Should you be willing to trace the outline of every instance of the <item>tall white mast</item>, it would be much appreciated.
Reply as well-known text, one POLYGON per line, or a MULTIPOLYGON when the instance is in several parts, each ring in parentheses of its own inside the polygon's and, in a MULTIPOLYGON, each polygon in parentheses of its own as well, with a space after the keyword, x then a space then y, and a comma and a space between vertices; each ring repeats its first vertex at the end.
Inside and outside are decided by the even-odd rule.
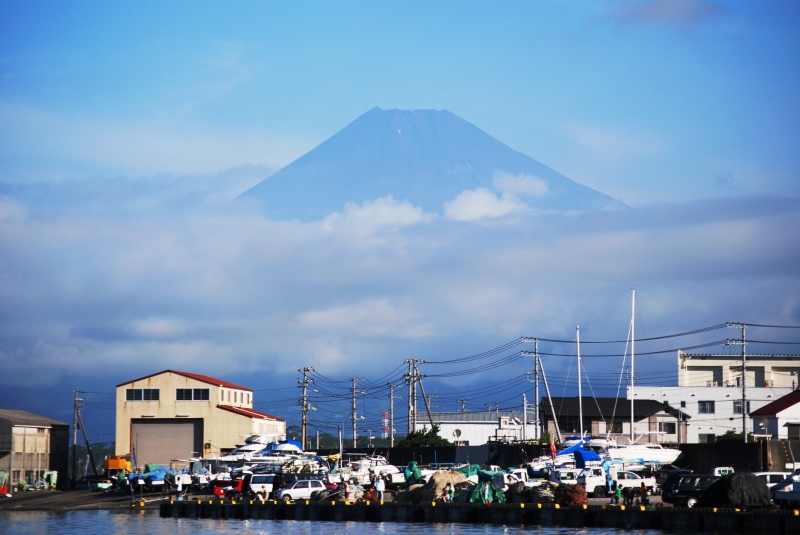
POLYGON ((631 317, 630 329, 631 333, 631 364, 630 387, 630 413, 631 411, 630 419, 630 442, 634 443, 634 369, 635 347, 635 288, 632 290, 631 317))
POLYGON ((583 438, 583 422, 582 401, 581 368, 580 340, 580 335, 579 326, 576 326, 577 351, 578 365, 578 390, 579 412, 579 425, 581 441, 583 438))

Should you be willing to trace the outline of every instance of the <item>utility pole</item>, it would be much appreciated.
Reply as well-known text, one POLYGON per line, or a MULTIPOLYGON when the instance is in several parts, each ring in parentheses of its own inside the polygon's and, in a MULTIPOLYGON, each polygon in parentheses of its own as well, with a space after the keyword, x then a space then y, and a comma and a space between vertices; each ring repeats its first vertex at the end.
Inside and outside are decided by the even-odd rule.
POLYGON ((428 396, 425 393, 424 387, 422 381, 422 376, 419 372, 416 366, 416 363, 424 363, 424 360, 417 360, 414 365, 415 369, 415 375, 418 382, 422 393, 425 404, 428 417, 431 425, 432 430, 434 426, 434 421, 432 415, 428 396))
POLYGON ((416 401, 417 370, 416 366, 417 360, 413 359, 408 359, 404 361, 409 365, 409 369, 408 373, 405 377, 408 385, 408 433, 416 432, 416 422, 417 418, 416 401))
POLYGON ((743 440, 746 445, 747 441, 747 409, 746 386, 747 373, 746 362, 746 325, 742 323, 727 323, 725 327, 732 328, 737 328, 741 329, 741 340, 726 340, 726 345, 741 345, 742 349, 741 353, 742 365, 742 380, 741 384, 742 388, 742 404, 741 408, 742 412, 742 428, 743 440))
POLYGON ((582 398, 581 362, 580 343, 580 334, 579 326, 576 326, 577 351, 578 375, 578 392, 579 414, 579 423, 580 435, 582 441, 583 439, 583 421, 582 398))
POLYGON ((358 418, 357 411, 357 403, 356 394, 359 392, 356 388, 356 382, 366 380, 362 378, 351 378, 352 384, 352 415, 351 413, 353 432, 353 447, 357 449, 357 425, 356 423, 358 418))
MULTIPOLYGON (((557 414, 555 410, 546 375, 545 369, 538 353, 538 339, 527 337, 523 337, 520 341, 527 342, 535 342, 536 352, 521 351, 521 356, 531 356, 536 358, 539 363, 539 367, 541 371, 544 384, 551 411, 553 415, 553 420, 556 433, 559 442, 563 441, 559 425, 558 426, 557 414)), ((537 421, 539 416, 537 415, 537 421)))
POLYGON ((534 374, 534 386, 535 392, 534 411, 535 439, 538 440, 541 436, 539 402, 539 362, 538 339, 535 342, 534 374))
POLYGON ((456 402, 461 404, 461 408, 456 410, 458 411, 456 412, 468 412, 468 410, 466 407, 470 400, 466 399, 461 399, 463 400, 456 400, 458 401, 456 402))
MULTIPOLYGON (((540 422, 539 391, 539 368, 540 364, 538 350, 538 339, 535 339, 535 349, 533 353, 523 352, 523 356, 534 356, 534 381, 534 393, 535 399, 532 408, 534 412, 534 439, 538 440, 541 436, 540 422)), ((526 374, 526 381, 530 381, 530 372, 526 374)), ((526 403, 525 408, 526 414, 528 405, 526 403)), ((527 427, 527 418, 526 416, 525 426, 527 427)))
POLYGON ((307 430, 308 424, 308 416, 307 414, 309 410, 316 410, 309 405, 307 397, 307 388, 309 384, 313 383, 313 379, 307 379, 307 373, 315 371, 310 367, 304 367, 297 370, 303 374, 303 379, 298 381, 298 383, 302 389, 301 404, 301 441, 304 451, 308 446, 307 440, 308 438, 307 430))
POLYGON ((441 397, 437 394, 430 394, 426 396, 426 401, 428 406, 434 408, 438 408, 438 403, 437 405, 433 405, 431 399, 441 397))
POLYGON ((523 393, 523 410, 522 433, 522 440, 527 442, 527 409, 528 405, 527 401, 527 397, 525 393, 523 393))
POLYGON ((78 414, 80 398, 78 397, 79 393, 78 389, 74 389, 74 401, 73 422, 72 426, 73 430, 72 445, 73 450, 72 453, 72 483, 74 488, 77 478, 77 441, 78 419, 78 414))
POLYGON ((631 415, 630 426, 630 441, 632 445, 635 439, 634 426, 635 419, 634 406, 634 400, 635 396, 634 389, 634 380, 635 342, 635 297, 636 291, 634 287, 632 293, 630 330, 631 334, 631 367, 630 390, 630 411, 631 415))
MULTIPOLYGON (((395 397, 393 391, 394 393, 394 384, 388 382, 389 392, 390 407, 389 414, 389 429, 390 447, 394 447, 394 431, 395 433, 394 424, 394 401, 395 397)), ((403 396, 397 396, 398 400, 403 396)))

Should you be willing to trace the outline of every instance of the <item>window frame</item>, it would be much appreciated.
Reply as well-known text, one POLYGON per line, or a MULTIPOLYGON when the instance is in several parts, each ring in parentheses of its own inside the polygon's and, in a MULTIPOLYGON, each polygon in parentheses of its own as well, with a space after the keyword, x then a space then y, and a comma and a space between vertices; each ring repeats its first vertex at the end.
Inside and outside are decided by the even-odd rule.
POLYGON ((152 401, 160 401, 160 388, 126 388, 126 402, 134 402, 143 401, 147 402, 152 401))
POLYGON ((177 388, 176 390, 175 397, 176 401, 210 401, 210 388, 177 388))
MULTIPOLYGON (((733 414, 742 415, 742 400, 733 400, 733 414)), ((750 400, 746 400, 746 413, 749 414, 750 412, 750 400)))
POLYGON ((698 402, 698 414, 715 414, 715 400, 702 400, 698 402))

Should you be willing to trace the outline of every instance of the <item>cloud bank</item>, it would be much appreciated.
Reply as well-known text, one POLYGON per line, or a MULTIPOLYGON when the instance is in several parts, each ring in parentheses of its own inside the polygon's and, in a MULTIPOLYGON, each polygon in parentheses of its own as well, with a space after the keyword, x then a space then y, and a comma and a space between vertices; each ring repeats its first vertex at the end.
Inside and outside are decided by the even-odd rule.
MULTIPOLYGON (((78 374, 85 381, 110 385, 165 369, 183 369, 251 384, 292 376, 301 364, 333 376, 379 376, 413 358, 453 358, 478 352, 524 336, 570 336, 576 324, 597 340, 625 337, 630 287, 637 287, 652 335, 679 332, 731 320, 800 325, 800 286, 795 267, 800 264, 800 236, 785 229, 800 228, 800 202, 795 199, 744 199, 649 207, 623 212, 588 214, 539 214, 524 202, 543 193, 534 177, 502 177, 495 182, 500 191, 467 190, 447 204, 444 218, 388 197, 346 207, 320 221, 305 223, 270 220, 245 202, 222 200, 228 187, 224 179, 201 198, 184 195, 185 180, 166 181, 160 196, 112 196, 118 181, 86 183, 77 197, 69 184, 40 185, 35 191, 6 188, 0 202, 0 292, 0 367, 0 392, 53 387, 78 374), (476 221, 514 224, 474 225, 476 221)), ((673 354, 642 365, 671 370, 673 354)))

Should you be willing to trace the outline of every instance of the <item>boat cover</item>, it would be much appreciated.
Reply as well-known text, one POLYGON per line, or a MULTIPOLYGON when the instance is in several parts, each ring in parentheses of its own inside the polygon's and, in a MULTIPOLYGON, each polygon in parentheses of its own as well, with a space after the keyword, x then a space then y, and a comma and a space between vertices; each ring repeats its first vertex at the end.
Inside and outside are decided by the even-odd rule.
POLYGON ((592 462, 596 461, 599 462, 604 461, 602 457, 593 451, 589 450, 578 449, 574 453, 574 457, 577 468, 585 468, 587 462, 592 462))

